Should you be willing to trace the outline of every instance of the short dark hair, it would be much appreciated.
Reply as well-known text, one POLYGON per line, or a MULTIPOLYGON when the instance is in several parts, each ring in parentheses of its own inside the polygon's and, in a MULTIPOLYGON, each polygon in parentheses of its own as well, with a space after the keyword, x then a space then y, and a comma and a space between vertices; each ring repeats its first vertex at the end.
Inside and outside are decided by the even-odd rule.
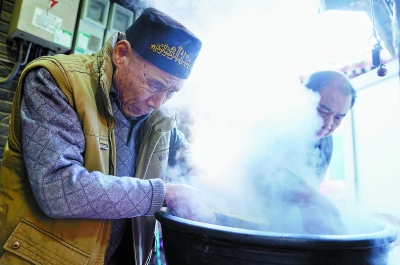
POLYGON ((324 88, 329 85, 333 85, 342 91, 347 95, 352 95, 351 108, 354 105, 357 95, 355 90, 351 83, 349 78, 347 76, 340 72, 332 70, 326 70, 324 71, 317 71, 310 75, 305 83, 306 87, 316 92, 318 92, 324 88))

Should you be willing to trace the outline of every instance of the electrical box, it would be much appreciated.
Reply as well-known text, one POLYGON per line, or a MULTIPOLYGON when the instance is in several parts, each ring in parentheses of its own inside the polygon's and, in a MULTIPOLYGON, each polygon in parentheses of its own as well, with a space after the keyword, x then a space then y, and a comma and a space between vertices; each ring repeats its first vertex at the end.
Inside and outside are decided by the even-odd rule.
POLYGON ((78 31, 74 45, 74 53, 81 54, 91 54, 100 50, 102 46, 103 42, 104 34, 104 28, 98 27, 91 24, 85 20, 81 19, 79 23, 78 31))
POLYGON ((78 24, 77 34, 73 46, 73 53, 82 54, 90 54, 96 52, 100 50, 103 44, 104 37, 105 31, 107 25, 110 3, 108 0, 84 0, 78 24))
POLYGON ((15 0, 14 4, 14 8, 10 24, 8 35, 9 38, 20 38, 49 49, 57 53, 63 53, 68 51, 71 49, 79 5, 79 0, 15 0))
POLYGON ((134 13, 134 12, 116 3, 112 3, 108 20, 106 34, 104 40, 104 42, 108 40, 109 37, 113 34, 117 32, 125 32, 128 27, 133 23, 135 14, 134 13))
POLYGON ((82 12, 81 10, 81 19, 92 23, 102 28, 106 28, 107 24, 109 10, 110 2, 107 0, 84 0, 82 12))

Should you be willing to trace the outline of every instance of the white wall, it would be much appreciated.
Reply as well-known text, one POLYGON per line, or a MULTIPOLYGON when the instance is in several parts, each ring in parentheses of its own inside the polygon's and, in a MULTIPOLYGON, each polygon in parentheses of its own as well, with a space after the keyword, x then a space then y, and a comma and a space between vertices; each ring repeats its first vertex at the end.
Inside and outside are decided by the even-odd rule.
POLYGON ((347 184, 351 187, 353 199, 356 204, 371 211, 392 214, 400 216, 400 89, 398 61, 396 60, 386 65, 389 74, 384 77, 378 77, 375 70, 354 78, 352 82, 358 93, 357 101, 343 127, 345 170, 345 177, 347 184))

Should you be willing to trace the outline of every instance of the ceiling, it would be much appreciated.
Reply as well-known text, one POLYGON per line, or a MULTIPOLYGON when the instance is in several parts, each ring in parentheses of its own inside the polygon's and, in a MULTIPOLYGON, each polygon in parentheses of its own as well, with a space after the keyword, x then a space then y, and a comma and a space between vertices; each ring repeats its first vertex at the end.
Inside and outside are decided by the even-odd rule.
POLYGON ((374 16, 372 18, 371 5, 371 0, 360 0, 356 1, 352 0, 324 0, 325 8, 326 11, 331 10, 344 10, 359 11, 363 11, 367 13, 371 20, 375 22, 375 27, 377 32, 380 36, 386 47, 392 56, 395 58, 397 57, 395 51, 394 44, 393 31, 398 34, 398 25, 392 26, 393 7, 396 1, 398 5, 400 5, 399 0, 373 0, 373 12, 374 16))

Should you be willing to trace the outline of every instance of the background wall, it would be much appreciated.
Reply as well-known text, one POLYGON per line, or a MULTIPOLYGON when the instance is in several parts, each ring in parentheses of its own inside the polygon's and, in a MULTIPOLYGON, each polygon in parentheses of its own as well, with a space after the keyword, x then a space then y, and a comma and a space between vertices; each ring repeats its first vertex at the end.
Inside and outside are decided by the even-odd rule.
MULTIPOLYGON (((4 0, 0 2, 1 6, 0 21, 0 76, 5 77, 8 75, 13 65, 16 61, 17 54, 14 46, 12 41, 7 40, 7 35, 12 13, 14 4, 14 0, 10 0, 6 1, 4 0)), ((8 135, 8 126, 10 113, 11 111, 12 103, 19 73, 16 77, 12 82, 5 84, 0 84, 0 154, 4 153, 3 152, 4 146, 6 143, 8 135)))

